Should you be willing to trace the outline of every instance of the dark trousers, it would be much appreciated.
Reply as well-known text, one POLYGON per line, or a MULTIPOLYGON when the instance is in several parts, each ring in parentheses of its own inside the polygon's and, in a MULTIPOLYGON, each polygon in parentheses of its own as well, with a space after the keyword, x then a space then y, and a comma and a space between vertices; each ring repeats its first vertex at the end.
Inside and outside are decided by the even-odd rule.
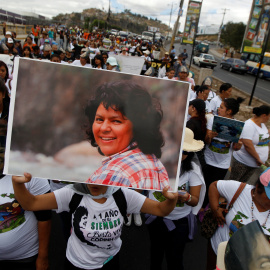
POLYGON ((0 269, 17 270, 36 270, 36 260, 38 255, 35 255, 35 256, 28 258, 20 260, 8 260, 0 261, 0 269))
POLYGON ((225 177, 228 170, 229 169, 224 169, 212 166, 208 164, 207 164, 203 167, 204 181, 205 179, 206 189, 206 193, 203 205, 203 208, 209 203, 208 194, 209 187, 212 182, 219 180, 223 180, 225 177))
POLYGON ((151 245, 151 270, 162 270, 162 263, 164 255, 166 256, 167 268, 169 270, 183 270, 183 254, 185 246, 188 240, 189 231, 187 218, 183 218, 178 220, 173 221, 176 227, 173 231, 169 231, 162 218, 158 217, 151 224, 147 225, 150 237, 151 245))
MULTIPOLYGON (((119 260, 119 253, 118 253, 108 262, 101 268, 91 269, 92 270, 99 270, 97 269, 106 270, 116 270, 120 269, 119 260)), ((75 266, 66 258, 65 263, 65 270, 84 270, 86 269, 79 268, 75 266)))

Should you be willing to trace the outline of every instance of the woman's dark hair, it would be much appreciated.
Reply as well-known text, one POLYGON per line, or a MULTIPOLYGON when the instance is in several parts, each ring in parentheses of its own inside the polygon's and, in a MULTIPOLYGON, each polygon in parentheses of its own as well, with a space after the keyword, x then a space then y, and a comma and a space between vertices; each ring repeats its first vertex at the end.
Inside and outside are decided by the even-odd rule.
POLYGON ((261 193, 265 192, 265 189, 263 184, 261 182, 259 177, 255 184, 256 188, 256 192, 259 194, 263 194, 261 193))
POLYGON ((102 70, 104 66, 104 61, 102 55, 99 54, 95 55, 95 56, 93 60, 93 67, 96 68, 97 67, 97 63, 96 65, 95 61, 97 59, 101 61, 101 66, 102 70))
POLYGON ((259 106, 261 107, 257 107, 253 108, 253 114, 254 114, 259 117, 260 116, 263 114, 269 115, 270 113, 270 106, 264 105, 259 106))
POLYGON ((231 88, 232 88, 232 85, 229 83, 223 83, 220 87, 219 91, 220 89, 220 93, 224 92, 222 91, 226 91, 231 88))
POLYGON ((243 98, 239 97, 236 99, 232 98, 228 98, 224 100, 224 104, 227 110, 231 110, 232 111, 232 115, 234 115, 238 113, 240 105, 244 100, 243 98))
POLYGON ((102 52, 101 55, 104 56, 104 55, 108 57, 107 58, 109 57, 107 52, 102 52))
POLYGON ((183 153, 188 155, 187 156, 181 163, 181 174, 184 174, 182 173, 187 172, 191 170, 192 169, 193 169, 191 162, 194 156, 194 152, 187 152, 183 153))
POLYGON ((200 93, 202 93, 206 90, 209 90, 208 87, 209 86, 203 85, 202 86, 196 85, 194 88, 194 89, 196 92, 197 97, 200 91, 200 93), (197 86, 198 86, 196 89, 195 88, 197 86))
POLYGON ((161 148, 164 144, 164 140, 160 129, 160 125, 163 115, 163 114, 160 104, 157 100, 152 98, 150 94, 140 85, 127 81, 118 81, 116 82, 104 83, 96 89, 94 96, 88 103, 87 107, 85 109, 85 114, 89 120, 89 127, 86 131, 87 134, 92 146, 96 147, 98 146, 95 140, 92 128, 95 118, 96 111, 101 103, 107 109, 111 108, 117 111, 119 111, 132 122, 133 128, 133 141, 137 142, 139 149, 145 154, 155 154, 156 158, 161 158, 161 148))
POLYGON ((61 63, 61 59, 59 54, 54 53, 54 54, 51 55, 50 60, 52 61, 53 58, 57 58, 61 63))
POLYGON ((4 80, 6 83, 9 76, 9 71, 7 66, 6 63, 0 60, 0 67, 2 67, 3 66, 6 70, 6 75, 4 79, 4 80))
POLYGON ((23 49, 23 54, 24 56, 24 51, 27 50, 29 50, 30 54, 29 55, 30 58, 33 58, 30 47, 29 46, 25 46, 23 49))

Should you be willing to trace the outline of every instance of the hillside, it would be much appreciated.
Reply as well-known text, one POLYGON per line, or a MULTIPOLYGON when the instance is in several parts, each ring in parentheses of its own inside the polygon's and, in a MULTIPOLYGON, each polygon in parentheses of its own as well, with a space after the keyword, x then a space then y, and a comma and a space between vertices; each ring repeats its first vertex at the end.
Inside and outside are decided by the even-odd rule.
POLYGON ((148 26, 160 28, 160 33, 166 34, 168 30, 168 26, 157 19, 152 19, 147 17, 140 14, 133 13, 129 10, 119 13, 110 13, 110 16, 108 16, 108 12, 103 11, 99 9, 92 8, 81 11, 83 13, 59 14, 52 19, 59 24, 64 24, 68 26, 68 27, 76 25, 82 28, 90 28, 94 25, 99 25, 101 29, 102 27, 107 29, 114 28, 121 30, 138 33, 139 34, 143 31, 147 30, 148 26))

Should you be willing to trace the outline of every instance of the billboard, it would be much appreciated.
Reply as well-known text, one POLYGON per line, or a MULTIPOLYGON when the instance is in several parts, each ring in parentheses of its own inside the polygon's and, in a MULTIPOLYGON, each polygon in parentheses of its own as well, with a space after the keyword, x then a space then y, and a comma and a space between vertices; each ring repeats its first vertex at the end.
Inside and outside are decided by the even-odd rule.
POLYGON ((183 34, 182 43, 185 44, 193 44, 193 42, 196 32, 199 21, 199 20, 201 9, 202 2, 193 1, 189 1, 187 12, 186 20, 183 34))
POLYGON ((267 32, 269 28, 270 14, 270 0, 254 0, 252 6, 249 21, 248 21, 242 47, 242 52, 246 53, 250 53, 261 54, 264 42, 267 32))

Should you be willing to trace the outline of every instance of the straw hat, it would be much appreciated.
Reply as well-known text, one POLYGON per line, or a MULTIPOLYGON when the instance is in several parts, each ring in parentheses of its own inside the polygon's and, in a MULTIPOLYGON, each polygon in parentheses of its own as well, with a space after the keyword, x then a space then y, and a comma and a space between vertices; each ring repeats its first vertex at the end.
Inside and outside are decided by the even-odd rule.
POLYGON ((204 145, 204 142, 199 140, 195 140, 194 138, 194 134, 192 130, 188 128, 185 128, 185 135, 184 139, 183 148, 182 150, 188 152, 197 152, 203 149, 204 145))

